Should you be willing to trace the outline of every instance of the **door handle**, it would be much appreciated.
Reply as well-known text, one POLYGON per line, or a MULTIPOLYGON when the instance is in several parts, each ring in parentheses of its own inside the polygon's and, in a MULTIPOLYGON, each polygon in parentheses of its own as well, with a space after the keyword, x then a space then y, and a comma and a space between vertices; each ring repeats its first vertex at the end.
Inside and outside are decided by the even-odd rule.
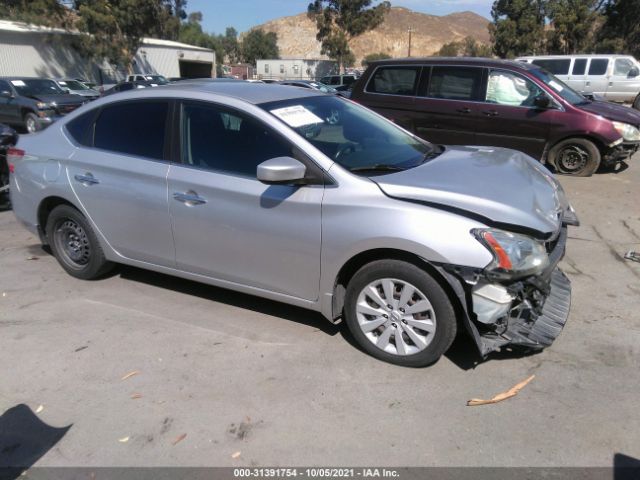
POLYGON ((483 111, 483 114, 487 115, 492 117, 500 115, 499 114, 499 112, 495 110, 490 110, 488 111, 483 111))
POLYGON ((586 86, 590 86, 591 84, 590 80, 589 82, 588 80, 586 83, 586 86))
POLYGON ((467 107, 459 109, 455 110, 459 113, 467 114, 471 113, 471 109, 467 107))
POLYGON ((206 200, 198 195, 194 191, 190 191, 185 193, 177 192, 173 194, 173 198, 178 201, 184 203, 188 206, 193 206, 197 205, 206 204, 207 202, 206 200))
POLYGON ((85 173, 87 174, 82 175, 76 174, 78 175, 74 175, 74 179, 80 183, 86 186, 95 185, 95 184, 99 184, 99 181, 89 172, 85 173))

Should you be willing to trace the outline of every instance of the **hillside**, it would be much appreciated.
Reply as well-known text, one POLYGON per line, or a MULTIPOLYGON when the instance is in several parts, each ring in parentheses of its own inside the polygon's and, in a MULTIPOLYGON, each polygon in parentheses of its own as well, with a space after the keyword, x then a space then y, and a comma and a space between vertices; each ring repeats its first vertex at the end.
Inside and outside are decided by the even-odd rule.
MULTIPOLYGON (((376 29, 366 33, 353 41, 351 47, 356 57, 357 66, 365 55, 371 53, 384 52, 394 57, 406 57, 408 46, 408 28, 412 27, 412 56, 428 56, 438 51, 443 44, 470 36, 483 43, 489 43, 488 20, 481 16, 471 12, 461 12, 443 16, 438 16, 420 13, 401 7, 392 7, 383 24, 376 29)), ((298 15, 276 19, 255 27, 274 32, 278 35, 278 42, 281 57, 320 58, 320 43, 316 41, 316 24, 303 13, 298 15)))

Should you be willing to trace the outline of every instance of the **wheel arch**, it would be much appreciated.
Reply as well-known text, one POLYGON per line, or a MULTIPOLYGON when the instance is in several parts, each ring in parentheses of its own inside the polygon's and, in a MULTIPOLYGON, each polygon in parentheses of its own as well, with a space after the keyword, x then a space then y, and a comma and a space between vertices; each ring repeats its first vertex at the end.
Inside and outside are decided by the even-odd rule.
POLYGON ((436 280, 443 289, 450 300, 456 314, 459 325, 466 314, 466 310, 462 304, 459 296, 452 285, 435 265, 416 254, 404 250, 389 248, 376 248, 361 252, 353 256, 342 266, 337 275, 334 282, 332 300, 332 319, 335 323, 342 315, 347 285, 351 279, 360 268, 374 261, 381 260, 395 260, 404 261, 423 269, 436 280))
POLYGON ((79 211, 81 210, 70 201, 65 198, 58 196, 50 196, 43 199, 38 205, 37 214, 38 228, 41 238, 43 244, 48 245, 48 240, 46 234, 46 224, 49 216, 53 209, 60 205, 67 205, 79 211))

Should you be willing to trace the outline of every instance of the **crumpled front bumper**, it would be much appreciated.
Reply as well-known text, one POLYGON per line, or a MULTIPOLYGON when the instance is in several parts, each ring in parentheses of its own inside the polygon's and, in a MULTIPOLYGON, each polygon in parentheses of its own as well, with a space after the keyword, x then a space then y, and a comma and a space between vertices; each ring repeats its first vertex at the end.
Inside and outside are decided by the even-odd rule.
POLYGON ((454 289, 463 307, 464 323, 470 335, 474 338, 480 353, 483 357, 506 346, 519 346, 538 350, 550 346, 560 333, 568 319, 571 303, 571 283, 564 273, 557 267, 564 255, 567 238, 567 229, 565 225, 550 248, 548 268, 538 276, 502 284, 511 297, 510 305, 499 319, 483 322, 481 313, 473 310, 478 308, 478 303, 474 303, 474 289, 484 281, 491 285, 492 280, 485 278, 477 272, 465 272, 458 268, 452 270, 442 265, 439 270, 454 289))

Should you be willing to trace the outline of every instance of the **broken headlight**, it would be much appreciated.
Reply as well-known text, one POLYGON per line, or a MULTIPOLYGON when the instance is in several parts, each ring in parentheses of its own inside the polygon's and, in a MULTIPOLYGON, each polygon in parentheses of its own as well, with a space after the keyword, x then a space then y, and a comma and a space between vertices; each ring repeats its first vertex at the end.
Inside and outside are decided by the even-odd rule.
POLYGON ((490 228, 486 229, 473 229, 472 233, 492 254, 494 258, 486 269, 519 277, 538 274, 546 268, 549 264, 548 256, 543 244, 528 236, 497 229, 490 228))

